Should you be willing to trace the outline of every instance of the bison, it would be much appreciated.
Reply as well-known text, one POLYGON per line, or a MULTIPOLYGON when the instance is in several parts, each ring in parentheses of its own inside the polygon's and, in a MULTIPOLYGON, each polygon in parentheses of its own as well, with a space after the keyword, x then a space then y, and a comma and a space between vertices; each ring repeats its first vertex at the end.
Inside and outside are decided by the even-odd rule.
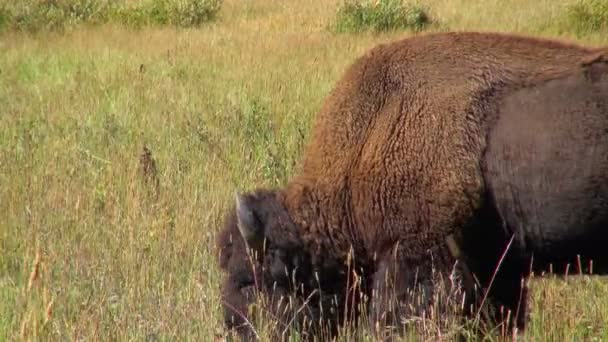
POLYGON ((390 326, 430 305, 430 299, 415 306, 402 306, 415 286, 425 295, 433 292, 432 273, 451 274, 457 269, 471 307, 485 303, 492 322, 524 329, 526 286, 521 280, 552 265, 554 273, 563 272, 569 263, 587 266, 592 259, 594 273, 606 273, 608 264, 608 50, 558 41, 503 33, 477 32, 452 32, 421 35, 374 47, 351 64, 320 107, 299 171, 284 187, 238 194, 217 238, 220 267, 226 274, 221 290, 225 324, 246 338, 256 335, 247 307, 263 297, 266 309, 283 330, 291 326, 310 337, 334 334, 345 321, 355 322, 364 315, 380 326, 390 326), (512 311, 507 323, 497 307, 512 311), (368 300, 366 313, 359 303, 368 300))

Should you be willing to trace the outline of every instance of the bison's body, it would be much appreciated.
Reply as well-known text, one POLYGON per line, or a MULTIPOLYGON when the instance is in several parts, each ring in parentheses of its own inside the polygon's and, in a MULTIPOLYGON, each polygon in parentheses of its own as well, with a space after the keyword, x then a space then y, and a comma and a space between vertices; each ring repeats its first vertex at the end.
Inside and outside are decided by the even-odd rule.
POLYGON ((376 47, 355 62, 326 99, 316 120, 300 171, 284 188, 240 195, 218 239, 221 266, 228 274, 223 288, 227 325, 245 323, 247 303, 246 291, 257 281, 257 288, 273 298, 290 293, 297 304, 308 300, 293 322, 302 322, 303 317, 327 319, 331 324, 341 321, 356 296, 347 296, 348 270, 358 272, 361 292, 372 298, 370 317, 385 322, 399 312, 388 305, 392 300, 403 299, 416 281, 427 285, 433 268, 444 273, 450 272, 456 259, 446 243, 452 236, 469 270, 487 287, 506 247, 510 246, 492 286, 490 301, 516 311, 523 291, 520 280, 532 266, 542 268, 553 262, 554 271, 562 270, 566 262, 572 263, 579 254, 584 264, 592 257, 595 271, 606 270, 608 259, 608 93, 608 55, 601 50, 546 40, 491 33, 442 33, 415 37, 376 47), (254 263, 248 263, 244 240, 259 256, 254 263), (386 273, 395 281, 387 283, 386 273))

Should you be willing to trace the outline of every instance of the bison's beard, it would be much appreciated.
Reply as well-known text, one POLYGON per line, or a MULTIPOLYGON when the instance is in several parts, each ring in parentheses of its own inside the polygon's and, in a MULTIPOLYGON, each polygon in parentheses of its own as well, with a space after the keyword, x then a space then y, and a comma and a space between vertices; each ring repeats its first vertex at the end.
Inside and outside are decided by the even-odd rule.
POLYGON ((328 293, 317 289, 295 291, 277 287, 258 289, 252 284, 244 285, 228 281, 224 283, 223 292, 224 321, 227 328, 234 330, 243 341, 250 341, 258 338, 260 327, 269 332, 273 340, 285 341, 293 331, 297 331, 301 341, 307 341, 317 337, 323 340, 330 339, 338 333, 339 327, 345 323, 354 324, 359 316, 359 305, 362 300, 362 292, 352 293, 349 297, 345 293, 328 293), (252 304, 256 304, 256 308, 250 310, 252 304))
POLYGON ((248 309, 250 304, 254 303, 256 298, 254 285, 242 285, 229 278, 224 283, 222 290, 222 303, 224 319, 224 323, 227 328, 233 330, 241 337, 243 341, 248 341, 253 340, 256 336, 255 330, 249 316, 248 309))

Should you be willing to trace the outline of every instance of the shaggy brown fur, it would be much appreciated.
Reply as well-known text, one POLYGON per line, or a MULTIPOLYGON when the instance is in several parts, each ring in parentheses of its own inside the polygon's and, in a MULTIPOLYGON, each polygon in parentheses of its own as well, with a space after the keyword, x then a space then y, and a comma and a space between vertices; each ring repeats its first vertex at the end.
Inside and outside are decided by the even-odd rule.
MULTIPOLYGON (((308 296, 318 303, 325 303, 320 293, 334 296, 339 303, 335 306, 349 309, 346 285, 351 279, 347 271, 349 256, 353 257, 362 280, 361 290, 372 298, 372 319, 388 324, 389 302, 395 298, 405 299, 405 292, 416 282, 427 283, 432 267, 444 272, 450 271, 455 260, 446 246, 446 237, 454 233, 471 267, 486 287, 495 265, 510 238, 509 232, 517 233, 519 227, 502 228, 503 219, 508 224, 522 223, 508 215, 518 215, 512 205, 525 193, 525 186, 518 187, 515 201, 507 198, 509 177, 530 177, 546 187, 559 187, 559 178, 541 173, 561 166, 559 156, 548 160, 545 168, 536 168, 510 176, 511 168, 535 158, 530 154, 511 161, 502 149, 519 140, 521 149, 533 149, 539 144, 556 151, 560 149, 576 154, 584 153, 593 143, 602 144, 591 157, 600 157, 600 152, 608 152, 606 135, 608 106, 598 98, 608 97, 603 50, 555 41, 504 34, 462 32, 429 34, 378 46, 354 62, 326 99, 317 116, 300 172, 283 189, 259 191, 241 196, 237 210, 229 213, 225 228, 218 238, 222 268, 229 273, 224 286, 226 323, 230 326, 246 323, 246 308, 252 299, 245 298, 244 289, 254 287, 271 296, 290 293, 284 289, 298 287, 300 302, 308 296), (239 233, 237 218, 242 216, 249 246, 261 254, 257 261, 247 263, 246 245, 239 233), (564 126, 587 112, 590 120, 581 122, 572 133, 564 134, 564 126), (542 111, 552 102, 551 111, 564 114, 558 120, 542 111), (282 270, 301 272, 296 277, 282 278, 282 270), (387 285, 392 296, 374 296, 371 290, 384 292, 387 285), (385 278, 387 270, 397 280, 389 286, 385 278), (498 148, 487 157, 489 139, 498 148), (571 89, 578 97, 572 105, 568 104, 571 89), (541 132, 550 128, 554 135, 543 136, 541 132), (569 144, 586 143, 569 150, 569 144), (566 139, 562 145, 552 139, 566 139), (522 125, 530 116, 533 123, 522 125), (501 121, 503 115, 513 119, 501 121), (489 135, 497 129, 496 138, 489 135), (263 238, 267 249, 261 249, 263 238)), ((506 269, 503 284, 494 295, 497 302, 515 310, 514 293, 523 290, 515 283, 524 272, 519 265, 512 270, 506 269)), ((587 178, 599 171, 573 169, 567 176, 573 178, 571 191, 587 191, 587 178)), ((338 310, 332 314, 325 313, 333 331, 346 312, 338 310)), ((576 209, 562 198, 555 205, 569 213, 576 209)), ((599 221, 605 220, 606 203, 598 203, 596 207, 599 221)), ((554 197, 530 199, 535 203, 551 204, 554 197)), ((550 221, 553 212, 547 211, 537 219, 550 221)), ((320 312, 308 312, 311 317, 319 318, 320 312)), ((576 163, 575 156, 569 156, 566 162, 576 163)), ((523 239, 517 246, 526 251, 523 239)), ((608 194, 602 184, 600 196, 608 194)), ((542 196, 548 193, 537 192, 530 196, 542 196)), ((595 204, 590 198, 583 206, 595 204)), ((242 333, 251 332, 251 328, 242 328, 242 333)), ((516 238, 527 239, 523 232, 516 238)), ((530 238, 543 238, 540 233, 530 238)))

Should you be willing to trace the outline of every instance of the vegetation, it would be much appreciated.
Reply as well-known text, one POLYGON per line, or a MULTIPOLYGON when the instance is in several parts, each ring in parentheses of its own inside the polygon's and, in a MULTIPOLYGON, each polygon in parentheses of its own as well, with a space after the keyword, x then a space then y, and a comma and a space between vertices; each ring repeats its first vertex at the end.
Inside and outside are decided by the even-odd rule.
MULTIPOLYGON (((117 25, 121 15, 101 9, 55 14, 68 1, 25 1, 0 4, 0 22, 6 28, 0 36, 0 273, 0 340, 133 339, 209 340, 223 338, 218 290, 221 279, 215 261, 213 242, 225 209, 233 202, 233 192, 283 184, 296 171, 313 116, 346 67, 371 46, 410 35, 412 30, 364 31, 343 36, 327 29, 344 3, 337 0, 286 1, 270 0, 227 0, 222 3, 221 18, 191 30, 179 30, 172 19, 152 19, 153 10, 133 21, 142 24, 140 31, 117 25), (60 35, 52 29, 55 15, 81 23, 60 35), (36 33, 22 32, 31 25, 36 33)), ((596 26, 579 32, 564 23, 571 0, 430 0, 422 2, 440 25, 428 25, 425 30, 485 30, 506 31, 572 39, 594 45, 608 44, 606 26, 596 26)), ((587 275, 557 281, 551 277, 533 280, 530 327, 524 334, 528 340, 608 340, 608 281, 587 275)), ((457 309, 458 293, 440 293, 447 301, 423 319, 414 319, 405 340, 449 340, 456 332, 467 333, 471 328, 458 322, 451 312, 457 309)), ((264 338, 272 327, 272 320, 262 317, 260 335, 264 338)), ((124 1, 121 8, 143 8, 150 2, 124 1)), ((501 331, 491 333, 488 340, 496 340, 501 331)), ((74 3, 107 4, 81 0, 74 3)), ((349 340, 347 331, 340 341, 349 340)))
POLYGON ((52 31, 69 29, 78 24, 98 24, 112 22, 138 27, 145 25, 171 25, 179 27, 193 27, 198 26, 215 18, 221 7, 222 0, 147 0, 134 2, 127 0, 25 0, 16 2, 8 0, 0 0, 0 28, 10 28, 27 31, 52 31))
POLYGON ((429 24, 430 20, 426 10, 422 6, 409 4, 405 4, 400 0, 377 0, 373 1, 349 0, 342 5, 338 11, 335 26, 336 31, 341 32, 357 32, 369 29, 377 31, 385 31, 403 29, 410 29, 415 31, 419 31, 429 24))
POLYGON ((563 16, 563 28, 567 30, 571 30, 577 33, 579 36, 587 34, 591 32, 606 31, 608 30, 608 2, 601 0, 578 0, 570 4, 569 4, 563 16))

